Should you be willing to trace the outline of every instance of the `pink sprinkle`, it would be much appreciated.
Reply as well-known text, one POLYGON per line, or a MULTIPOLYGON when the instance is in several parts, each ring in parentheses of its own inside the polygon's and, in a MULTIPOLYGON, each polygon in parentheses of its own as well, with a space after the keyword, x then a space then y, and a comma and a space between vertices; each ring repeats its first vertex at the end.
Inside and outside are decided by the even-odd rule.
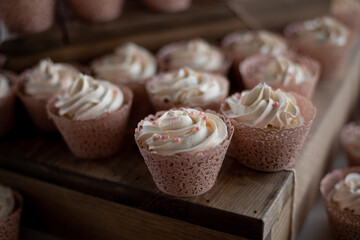
POLYGON ((210 82, 214 82, 215 81, 213 77, 211 77, 210 80, 210 82))
POLYGON ((274 109, 275 108, 279 107, 279 103, 278 102, 274 102, 272 105, 274 109))
POLYGON ((202 112, 200 112, 200 116, 203 116, 205 114, 202 112))
POLYGON ((182 142, 181 141, 181 138, 177 137, 176 139, 175 137, 175 142, 178 143, 182 142))
POLYGON ((200 131, 200 127, 196 127, 195 130, 196 132, 200 131))
POLYGON ((117 90, 113 90, 114 95, 116 96, 118 93, 118 91, 117 90))
POLYGON ((178 117, 177 116, 175 120, 177 121, 181 118, 178 117))
POLYGON ((166 140, 170 138, 170 136, 168 135, 164 135, 163 138, 164 139, 166 140))
POLYGON ((162 136, 158 135, 154 137, 154 140, 161 140, 162 136))
POLYGON ((169 123, 172 123, 176 121, 173 119, 169 121, 171 122, 169 123))
POLYGON ((192 111, 192 112, 189 113, 192 115, 196 114, 192 111))
POLYGON ((209 117, 205 116, 201 119, 205 121, 209 119, 207 118, 209 117))
POLYGON ((154 126, 158 125, 157 124, 156 121, 153 121, 152 124, 154 126))

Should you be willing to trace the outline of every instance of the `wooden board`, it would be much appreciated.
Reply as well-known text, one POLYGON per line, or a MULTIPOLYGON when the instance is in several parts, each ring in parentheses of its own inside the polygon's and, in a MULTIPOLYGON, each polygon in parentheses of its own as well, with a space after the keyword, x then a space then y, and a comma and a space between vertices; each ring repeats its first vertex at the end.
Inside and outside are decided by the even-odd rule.
MULTIPOLYGON (((254 239, 276 239, 275 236, 289 237, 290 231, 293 196, 293 172, 285 171, 274 173, 263 173, 252 171, 238 164, 234 159, 226 157, 215 186, 209 192, 199 197, 185 198, 170 197, 160 192, 156 187, 136 147, 132 134, 127 135, 129 140, 121 153, 111 158, 92 161, 78 159, 72 156, 59 135, 44 135, 31 128, 31 125, 22 123, 13 133, 0 141, 0 167, 15 172, 19 174, 64 187, 117 204, 160 215, 163 223, 167 224, 168 217, 193 225, 200 226, 213 231, 254 239)), ((347 67, 343 70, 342 81, 332 82, 320 82, 313 101, 318 108, 318 114, 303 149, 300 159, 316 156, 316 161, 326 164, 326 155, 341 126, 344 122, 357 96, 359 85, 359 46, 357 46, 349 57, 347 67), (336 119, 337 126, 324 128, 323 124, 328 124, 329 119, 336 119), (342 113, 340 117, 336 114, 340 103, 342 113), (327 141, 323 141, 322 137, 326 135, 327 141), (322 148, 313 148, 319 144, 322 148)), ((326 168, 319 168, 318 174, 307 177, 317 181, 326 168)), ((78 219, 68 218, 71 224, 79 225, 78 219)), ((13 186, 24 189, 25 183, 20 182, 13 186)), ((301 204, 311 205, 310 201, 303 199, 301 204)), ((58 221, 45 216, 46 221, 58 221)), ((108 206, 99 206, 104 212, 108 206)), ((6 176, 2 180, 0 174, 0 179, 7 183, 6 176)), ((48 210, 41 208, 44 213, 48 210)), ((73 204, 79 204, 74 200, 73 204)))

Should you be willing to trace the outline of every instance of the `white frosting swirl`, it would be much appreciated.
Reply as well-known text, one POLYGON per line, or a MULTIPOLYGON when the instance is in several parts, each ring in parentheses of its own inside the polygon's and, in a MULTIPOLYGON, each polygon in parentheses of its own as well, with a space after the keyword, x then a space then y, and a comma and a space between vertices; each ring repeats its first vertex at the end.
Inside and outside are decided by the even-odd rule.
POLYGON ((133 43, 129 43, 120 47, 115 50, 114 54, 105 56, 99 61, 94 63, 93 67, 96 77, 96 78, 116 82, 127 83, 131 81, 136 81, 151 77, 156 73, 157 68, 157 64, 155 59, 151 53, 147 50, 133 43))
POLYGON ((79 73, 75 68, 67 64, 57 64, 53 63, 50 59, 44 59, 31 71, 27 77, 27 80, 24 87, 24 90, 26 94, 42 98, 48 98, 54 94, 69 87, 73 83, 77 77, 79 73))
POLYGON ((260 53, 272 55, 282 54, 288 51, 288 46, 286 42, 276 34, 269 32, 265 30, 258 31, 250 31, 243 33, 233 33, 235 41, 231 42, 229 46, 230 50, 235 52, 235 54, 239 54, 244 57, 252 55, 256 53, 260 53))
POLYGON ((311 81, 312 77, 311 73, 305 66, 297 64, 290 59, 286 57, 282 56, 275 56, 268 64, 265 68, 264 71, 259 74, 260 81, 270 84, 281 84, 285 86, 292 85, 297 85, 307 81, 311 81))
POLYGON ((202 106, 212 102, 218 98, 227 94, 228 88, 227 80, 222 76, 199 72, 186 68, 182 68, 176 72, 165 74, 158 79, 152 82, 150 93, 165 101, 168 101, 176 105, 202 106))
POLYGON ((166 155, 171 155, 181 153, 193 153, 215 147, 222 143, 228 135, 227 126, 221 118, 214 114, 203 112, 193 109, 184 109, 182 110, 170 110, 166 112, 159 118, 153 122, 145 121, 138 137, 137 140, 139 142, 151 152, 166 155))
POLYGON ((0 98, 7 96, 10 92, 10 86, 7 79, 4 75, 0 74, 0 98))
POLYGON ((335 202, 337 202, 342 210, 346 209, 352 211, 356 214, 360 214, 360 174, 358 173, 348 173, 344 180, 342 180, 335 185, 335 191, 331 199, 335 202))
POLYGON ((305 39, 311 41, 323 43, 323 42, 331 44, 338 46, 343 46, 347 43, 349 36, 349 32, 345 26, 336 20, 330 17, 321 17, 317 18, 303 22, 302 26, 296 34, 300 38, 305 39))
POLYGON ((169 64, 173 69, 187 66, 197 70, 201 70, 208 71, 217 70, 222 67, 225 58, 222 52, 217 48, 212 46, 204 40, 200 39, 194 39, 183 45, 178 47, 173 51, 169 55, 167 59, 169 64))
POLYGON ((229 108, 228 110, 223 110, 227 117, 234 119, 238 122, 254 127, 263 128, 274 128, 279 129, 296 127, 302 124, 303 120, 301 116, 299 107, 296 104, 295 98, 291 95, 278 89, 274 91, 266 83, 260 83, 250 91, 243 91, 240 97, 233 95, 225 100, 229 108))
POLYGON ((0 185, 0 221, 4 219, 10 215, 13 211, 15 206, 15 200, 11 189, 0 185))
POLYGON ((59 108, 58 115, 74 120, 84 120, 93 119, 102 115, 110 113, 119 109, 123 104, 124 96, 120 88, 106 81, 96 80, 89 76, 80 74, 78 78, 64 93, 59 95, 58 99, 55 103, 55 107, 59 108))

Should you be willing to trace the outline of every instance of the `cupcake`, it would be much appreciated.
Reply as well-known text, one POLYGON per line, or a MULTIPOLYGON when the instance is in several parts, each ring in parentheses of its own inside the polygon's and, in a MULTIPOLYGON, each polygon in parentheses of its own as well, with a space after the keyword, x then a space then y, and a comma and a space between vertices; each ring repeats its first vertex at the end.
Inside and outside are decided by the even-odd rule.
POLYGON ((274 89, 282 88, 282 90, 295 92, 309 99, 311 99, 320 75, 320 66, 318 62, 310 58, 303 56, 291 54, 273 56, 261 54, 257 54, 246 58, 240 65, 240 72, 246 89, 251 89, 263 81, 274 89))
POLYGON ((162 12, 177 12, 185 10, 189 8, 191 4, 191 0, 142 0, 142 1, 145 5, 151 9, 162 12))
POLYGON ((346 153, 349 165, 352 166, 360 166, 360 125, 357 123, 352 122, 344 126, 341 131, 340 141, 346 153))
POLYGON ((238 161, 244 165, 255 170, 271 172, 283 170, 293 165, 296 159, 306 137, 316 113, 316 109, 309 100, 295 93, 287 93, 279 89, 275 91, 265 83, 261 83, 249 91, 244 91, 240 94, 236 93, 225 100, 221 107, 221 111, 230 119, 235 128, 234 138, 231 147, 238 161))
POLYGON ((154 115, 150 115, 140 122, 135 132, 135 139, 141 153, 158 188, 165 193, 174 196, 185 197, 196 196, 204 193, 211 189, 214 184, 220 169, 233 133, 233 128, 228 120, 223 116, 211 111, 204 112, 200 110, 188 108, 181 108, 179 109, 174 109, 164 112, 158 112, 154 115))
POLYGON ((47 132, 55 132, 56 129, 53 123, 46 113, 46 105, 49 98, 58 92, 67 89, 75 80, 79 73, 75 68, 68 64, 54 63, 50 59, 46 59, 39 62, 39 64, 32 69, 26 71, 23 75, 23 81, 21 82, 17 93, 33 122, 38 129, 47 132))
POLYGON ((154 76, 157 71, 157 63, 155 57, 147 50, 133 43, 128 43, 116 49, 113 54, 106 55, 96 60, 92 63, 92 69, 93 73, 96 78, 110 81, 115 83, 119 83, 128 86, 134 93, 134 105, 131 118, 133 121, 137 122, 145 116, 151 113, 152 109, 151 105, 149 102, 145 88, 145 83, 147 79, 154 76))
POLYGON ((223 53, 221 49, 209 44, 209 43, 202 39, 193 39, 193 40, 174 43, 165 46, 161 48, 157 54, 157 58, 159 63, 159 67, 161 71, 165 71, 176 70, 182 67, 189 67, 195 70, 203 71, 217 74, 226 75, 228 70, 230 66, 230 62, 226 55, 223 53))
POLYGON ((336 170, 326 175, 321 182, 320 188, 324 203, 326 208, 331 230, 336 240, 337 239, 360 239, 360 167, 353 167, 351 168, 336 170))
POLYGON ((13 76, 3 72, 0 72, 0 126, 0 137, 10 131, 14 124, 15 120, 15 112, 16 88, 16 83, 11 82, 11 79, 8 78, 13 76))
POLYGON ((105 22, 113 20, 119 17, 121 13, 123 5, 123 0, 100 0, 102 1, 94 0, 68 0, 76 13, 80 17, 88 21, 93 22, 105 22))
POLYGON ((332 15, 337 19, 355 31, 359 31, 360 27, 360 1, 358 0, 333 0, 332 2, 331 9, 332 15))
POLYGON ((147 82, 146 87, 150 100, 156 110, 166 110, 175 107, 183 107, 187 106, 192 107, 201 107, 204 109, 209 109, 218 110, 223 100, 228 96, 229 86, 228 80, 224 77, 220 75, 216 75, 203 72, 198 72, 189 68, 182 68, 176 71, 166 73, 162 73, 152 78, 147 82))
POLYGON ((10 188, 0 185, 0 239, 13 240, 17 240, 19 235, 20 219, 22 208, 22 197, 18 193, 11 190, 10 188))
POLYGON ((298 22, 290 24, 285 28, 284 33, 289 40, 291 44, 303 54, 308 55, 317 60, 318 60, 322 67, 321 79, 326 80, 334 79, 337 75, 339 70, 344 62, 344 60, 351 48, 353 40, 352 35, 348 28, 336 20, 330 17, 321 17, 303 22, 298 22))
POLYGON ((10 30, 17 32, 28 33, 35 33, 40 32, 46 30, 52 26, 54 21, 55 5, 56 0, 30 0, 14 0, 12 1, 0 1, 0 19, 2 19, 10 30))
POLYGON ((96 80, 89 76, 80 74, 77 79, 68 89, 61 93, 52 97, 49 101, 47 107, 47 111, 49 115, 62 135, 68 146, 75 156, 81 158, 103 158, 114 154, 119 151, 122 145, 133 96, 131 90, 124 86, 118 86, 109 82, 105 81, 96 80))

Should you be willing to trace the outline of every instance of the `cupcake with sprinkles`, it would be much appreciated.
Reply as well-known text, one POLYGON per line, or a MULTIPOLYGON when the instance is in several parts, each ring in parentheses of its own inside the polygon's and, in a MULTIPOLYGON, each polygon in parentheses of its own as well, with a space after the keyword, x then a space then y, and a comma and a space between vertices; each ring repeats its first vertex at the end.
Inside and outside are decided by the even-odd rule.
POLYGON ((204 193, 211 189, 215 182, 232 137, 233 131, 230 121, 223 116, 212 111, 207 111, 203 112, 201 109, 183 108, 177 108, 166 111, 157 112, 155 115, 150 115, 140 122, 135 132, 135 139, 141 153, 158 188, 163 192, 170 195, 183 197, 196 196, 204 193))
POLYGON ((49 115, 62 135, 68 146, 75 156, 82 158, 101 158, 110 156, 119 151, 122 145, 132 102, 133 95, 130 89, 121 85, 116 85, 106 81, 96 80, 89 76, 80 74, 75 82, 65 91, 52 97, 49 101, 47 107, 47 111, 49 115))
POLYGON ((310 128, 316 112, 315 108, 309 100, 295 93, 289 93, 285 92, 280 89, 274 90, 265 83, 260 83, 254 88, 248 91, 244 91, 240 94, 236 93, 225 100, 221 107, 221 111, 230 119, 235 128, 234 136, 231 148, 232 152, 240 163, 255 170, 271 172, 285 169, 294 164, 310 128))

